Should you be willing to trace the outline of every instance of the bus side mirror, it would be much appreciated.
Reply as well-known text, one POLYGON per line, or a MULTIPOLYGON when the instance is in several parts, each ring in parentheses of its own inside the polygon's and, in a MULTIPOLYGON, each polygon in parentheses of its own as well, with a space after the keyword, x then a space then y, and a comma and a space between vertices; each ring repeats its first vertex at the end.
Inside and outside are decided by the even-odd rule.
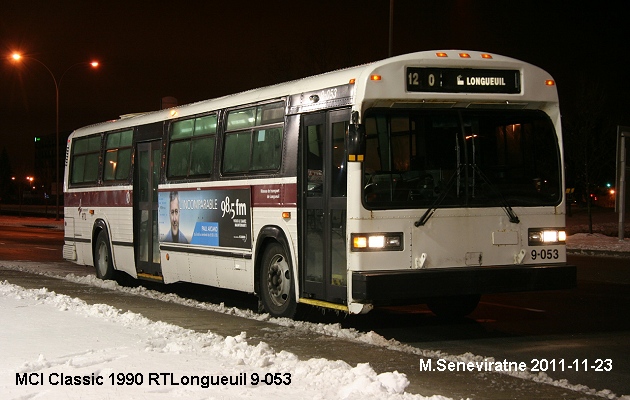
POLYGON ((346 145, 348 157, 348 161, 355 162, 362 162, 364 158, 365 150, 365 130, 363 124, 350 124, 348 128, 347 135, 347 141, 346 145))

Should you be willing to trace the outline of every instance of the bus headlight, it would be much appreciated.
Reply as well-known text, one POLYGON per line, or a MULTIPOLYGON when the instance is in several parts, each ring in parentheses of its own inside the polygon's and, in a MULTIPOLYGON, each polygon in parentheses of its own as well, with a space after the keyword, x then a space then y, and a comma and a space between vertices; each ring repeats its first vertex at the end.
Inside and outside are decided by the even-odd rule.
POLYGON ((565 244, 566 240, 566 232, 564 229, 552 228, 528 228, 528 246, 550 245, 565 244))
POLYGON ((351 250, 354 251, 402 251, 404 246, 403 241, 403 232, 395 232, 393 233, 355 233, 351 234, 351 244, 352 242, 351 250))

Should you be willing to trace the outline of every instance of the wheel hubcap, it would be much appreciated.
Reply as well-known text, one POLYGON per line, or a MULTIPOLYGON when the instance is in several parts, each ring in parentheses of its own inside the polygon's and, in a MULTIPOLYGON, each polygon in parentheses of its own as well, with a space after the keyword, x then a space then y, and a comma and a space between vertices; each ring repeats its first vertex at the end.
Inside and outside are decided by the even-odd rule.
POLYGON ((108 259, 106 246, 102 243, 99 247, 98 252, 98 262, 99 272, 100 272, 102 276, 104 276, 107 270, 108 259))
POLYGON ((288 264, 282 255, 275 255, 272 259, 269 269, 267 283, 268 281, 268 291, 271 301, 277 306, 282 306, 288 301, 290 290, 290 274, 288 264))

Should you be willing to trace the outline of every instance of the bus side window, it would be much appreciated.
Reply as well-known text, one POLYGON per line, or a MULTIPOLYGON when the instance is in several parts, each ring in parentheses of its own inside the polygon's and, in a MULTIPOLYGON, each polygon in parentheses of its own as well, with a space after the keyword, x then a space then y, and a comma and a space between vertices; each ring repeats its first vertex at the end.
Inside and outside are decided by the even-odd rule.
POLYGON ((128 131, 116 132, 108 134, 106 138, 106 146, 105 159, 103 165, 103 178, 104 182, 119 181, 127 179, 129 175, 131 163, 131 150, 133 134, 133 130, 126 130, 128 131))
POLYGON ((198 175, 211 175, 213 166, 217 120, 216 114, 204 116, 187 119, 174 122, 171 126, 170 133, 170 140, 167 165, 167 174, 168 178, 177 177, 185 178, 198 175))
POLYGON ((182 141, 180 142, 171 142, 169 152, 168 177, 182 176, 186 176, 187 175, 189 160, 188 158, 190 150, 190 141, 182 141))
POLYGON ((99 161, 101 138, 100 134, 88 137, 78 139, 73 142, 73 146, 71 160, 71 172, 70 183, 75 184, 96 183, 98 178, 99 161))
POLYGON ((222 172, 227 174, 269 171, 277 171, 281 167, 284 111, 284 100, 283 101, 246 108, 228 112, 223 153, 222 172))
POLYGON ((213 158, 215 143, 215 137, 209 137, 195 140, 192 142, 191 157, 191 168, 190 175, 197 175, 210 174, 212 171, 213 158))
POLYGON ((281 159, 282 128, 273 128, 271 129, 254 131, 254 139, 252 145, 252 170, 276 170, 280 167, 281 159))
POLYGON ((247 131, 245 132, 239 132, 226 135, 223 165, 223 172, 230 173, 247 172, 249 163, 251 131, 247 131))

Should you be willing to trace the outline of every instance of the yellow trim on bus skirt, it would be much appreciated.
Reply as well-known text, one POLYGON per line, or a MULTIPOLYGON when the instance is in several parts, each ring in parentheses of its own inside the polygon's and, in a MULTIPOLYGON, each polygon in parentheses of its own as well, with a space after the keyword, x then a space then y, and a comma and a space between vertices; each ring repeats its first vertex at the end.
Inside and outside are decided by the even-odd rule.
POLYGON ((327 308, 329 308, 342 311, 347 312, 349 311, 347 306, 328 302, 319 300, 304 298, 300 298, 299 301, 301 303, 327 308))

